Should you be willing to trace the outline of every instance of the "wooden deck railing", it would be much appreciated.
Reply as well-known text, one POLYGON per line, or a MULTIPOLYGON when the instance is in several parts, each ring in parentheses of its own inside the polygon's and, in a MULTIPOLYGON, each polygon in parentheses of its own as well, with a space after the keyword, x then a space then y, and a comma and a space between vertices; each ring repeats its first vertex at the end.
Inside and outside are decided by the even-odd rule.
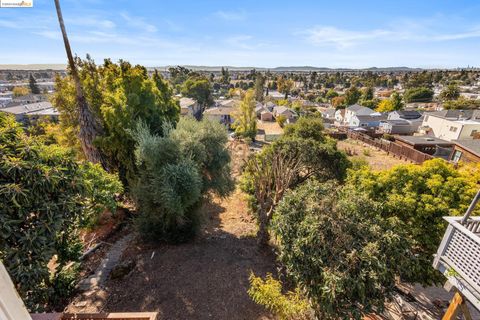
POLYGON ((462 217, 445 217, 445 220, 449 223, 446 232, 435 256, 433 266, 447 277, 450 283, 456 287, 475 307, 480 309, 480 237, 477 231, 480 224, 480 217, 471 217, 462 224, 462 217))
POLYGON ((388 153, 398 157, 402 159, 409 160, 414 162, 420 164, 427 160, 433 159, 433 156, 419 151, 412 148, 407 147, 394 142, 389 141, 382 139, 374 139, 367 135, 363 133, 351 131, 348 131, 347 136, 352 139, 358 140, 382 150, 386 151, 388 153))

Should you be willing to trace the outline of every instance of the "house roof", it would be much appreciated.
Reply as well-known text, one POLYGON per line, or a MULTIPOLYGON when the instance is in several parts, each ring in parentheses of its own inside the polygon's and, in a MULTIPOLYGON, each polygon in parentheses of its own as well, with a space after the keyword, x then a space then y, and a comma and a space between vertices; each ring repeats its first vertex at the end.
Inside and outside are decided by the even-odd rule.
POLYGON ((456 145, 478 156, 480 156, 480 140, 478 139, 468 139, 463 140, 457 140, 453 141, 456 145))
POLYGON ((179 99, 180 107, 183 108, 187 108, 196 104, 197 103, 194 99, 186 97, 183 97, 179 99))
POLYGON ((382 122, 388 123, 392 125, 400 125, 398 126, 405 125, 410 125, 412 124, 408 121, 401 119, 397 120, 386 120, 382 122))
POLYGON ((387 118, 387 116, 383 114, 380 115, 355 115, 356 119, 357 117, 360 122, 368 122, 386 120, 387 118))
POLYGON ((230 108, 218 107, 214 107, 212 108, 206 109, 204 112, 204 114, 209 115, 229 115, 233 114, 236 110, 236 108, 230 108))
POLYGON ((282 114, 286 112, 290 112, 290 113, 294 114, 294 111, 284 106, 276 106, 274 109, 275 113, 280 114, 282 114))
POLYGON ((368 110, 372 112, 373 113, 374 111, 372 109, 362 106, 358 104, 353 104, 355 105, 352 105, 346 108, 348 110, 353 112, 357 112, 361 110, 368 110))
POLYGON ((398 110, 392 112, 396 112, 401 118, 406 119, 417 119, 421 117, 422 115, 421 113, 415 110, 398 110))
POLYGON ((480 119, 480 110, 441 110, 443 111, 438 111, 429 113, 427 114, 433 116, 450 120, 472 120, 479 121, 480 119))
POLYGON ((237 101, 232 99, 228 99, 226 100, 216 100, 216 105, 219 107, 223 107, 225 108, 230 107, 235 107, 237 105, 237 101))
POLYGON ((331 108, 321 111, 322 115, 332 117, 335 115, 336 110, 331 108))
POLYGON ((395 139, 404 142, 413 146, 418 145, 429 145, 436 146, 434 145, 445 146, 451 146, 455 143, 441 139, 431 136, 396 136, 395 139))
POLYGON ((15 106, 9 107, 1 109, 0 110, 1 111, 8 113, 17 115, 28 114, 38 114, 38 112, 43 110, 50 109, 54 109, 51 103, 49 102, 40 102, 36 103, 26 104, 22 104, 15 106))

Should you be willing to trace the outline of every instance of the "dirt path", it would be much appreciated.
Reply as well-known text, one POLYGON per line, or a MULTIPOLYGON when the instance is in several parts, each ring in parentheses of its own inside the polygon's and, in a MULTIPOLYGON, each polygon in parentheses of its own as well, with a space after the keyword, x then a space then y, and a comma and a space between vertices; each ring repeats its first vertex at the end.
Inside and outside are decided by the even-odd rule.
POLYGON ((254 236, 257 227, 253 218, 248 212, 245 199, 241 191, 236 190, 231 196, 225 199, 214 197, 203 206, 204 221, 203 228, 195 241, 181 245, 169 245, 147 246, 139 242, 131 242, 122 258, 123 262, 131 258, 137 263, 134 271, 121 280, 107 280, 104 290, 100 289, 77 296, 68 308, 68 312, 118 312, 159 311, 159 319, 269 319, 273 318, 265 309, 252 302, 247 293, 249 285, 248 278, 251 272, 263 276, 268 272, 275 273, 275 256, 270 252, 258 251, 254 236))

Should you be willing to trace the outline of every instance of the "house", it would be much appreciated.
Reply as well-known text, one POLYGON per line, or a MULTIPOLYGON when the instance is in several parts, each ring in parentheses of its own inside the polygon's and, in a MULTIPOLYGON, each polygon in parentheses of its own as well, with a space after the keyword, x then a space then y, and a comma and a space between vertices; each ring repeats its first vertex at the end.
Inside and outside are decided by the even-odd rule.
POLYGON ((433 156, 438 156, 444 158, 448 158, 454 145, 452 142, 441 139, 435 137, 427 136, 395 136, 395 143, 405 146, 433 156))
POLYGON ((234 116, 237 111, 237 108, 223 107, 212 107, 214 108, 210 108, 206 109, 203 113, 203 116, 207 119, 218 122, 223 124, 229 128, 234 122, 234 116))
POLYGON ((261 112, 260 116, 260 120, 265 121, 274 121, 274 118, 273 113, 267 110, 265 110, 261 112))
POLYGON ((408 135, 412 135, 417 131, 418 127, 421 123, 420 121, 414 122, 410 121, 401 119, 395 120, 388 120, 382 121, 379 126, 379 131, 389 134, 408 135))
POLYGON ((198 119, 200 117, 202 109, 200 105, 196 100, 187 97, 183 97, 179 99, 179 102, 181 110, 181 115, 184 116, 192 116, 198 119))
POLYGON ((350 126, 354 126, 354 124, 352 124, 352 118, 357 115, 363 116, 364 115, 369 115, 373 113, 375 113, 375 111, 369 108, 356 104, 350 106, 345 109, 345 115, 343 121, 343 123, 350 126))
POLYGON ((418 119, 422 117, 421 113, 415 110, 395 110, 397 111, 393 111, 388 114, 388 120, 414 120, 418 119))
POLYGON ((274 103, 270 101, 266 103, 265 104, 264 106, 271 112, 273 112, 273 109, 278 106, 274 103))
POLYGON ((349 126, 354 127, 379 128, 380 122, 386 120, 387 116, 383 114, 378 113, 374 113, 370 115, 353 115, 350 119, 349 126))
POLYGON ((34 121, 40 118, 49 118, 57 122, 59 116, 59 112, 54 108, 50 102, 40 102, 38 103, 24 104, 16 106, 0 109, 0 112, 11 114, 15 116, 16 121, 26 124, 31 121, 34 121))
POLYGON ((423 131, 438 138, 450 141, 455 140, 473 139, 474 135, 478 132, 480 132, 480 110, 444 110, 439 112, 426 113, 423 120, 422 127, 423 131))
POLYGON ((297 114, 292 110, 284 106, 275 106, 273 110, 273 115, 276 117, 281 116, 279 115, 285 116, 287 120, 292 119, 297 117, 297 114))
POLYGON ((472 140, 468 139, 469 140, 461 140, 453 141, 455 145, 452 152, 450 160, 457 164, 459 161, 466 162, 476 162, 476 163, 480 162, 480 140, 476 139, 472 140))

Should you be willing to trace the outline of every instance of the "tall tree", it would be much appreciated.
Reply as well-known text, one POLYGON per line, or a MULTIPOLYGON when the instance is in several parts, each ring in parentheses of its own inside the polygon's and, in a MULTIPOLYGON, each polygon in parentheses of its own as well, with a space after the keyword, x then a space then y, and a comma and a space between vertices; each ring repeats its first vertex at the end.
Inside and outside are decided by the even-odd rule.
POLYGON ((204 109, 208 107, 213 104, 213 100, 211 86, 209 80, 204 77, 193 76, 195 77, 189 77, 183 84, 181 89, 181 93, 186 96, 195 99, 204 109))
POLYGON ((264 91, 265 81, 265 77, 260 73, 258 73, 257 77, 256 75, 255 86, 255 97, 257 101, 261 102, 263 101, 264 91))
POLYGON ((257 131, 255 107, 255 92, 250 88, 245 94, 243 99, 240 104, 240 109, 235 126, 236 133, 243 137, 248 138, 254 139, 257 131))
POLYGON ((55 0, 56 11, 63 38, 64 43, 71 75, 75 84, 76 96, 76 101, 78 110, 79 124, 79 139, 86 159, 94 163, 104 163, 102 155, 98 148, 94 144, 96 137, 101 134, 102 130, 101 126, 99 125, 90 109, 85 97, 82 87, 69 42, 60 6, 59 0, 55 0))
POLYGON ((29 76, 29 84, 30 90, 32 94, 39 94, 40 92, 40 90, 37 84, 36 80, 31 73, 29 76))
POLYGON ((295 124, 287 126, 283 137, 269 146, 263 149, 261 153, 250 158, 246 165, 242 182, 242 189, 251 196, 259 227, 257 234, 257 239, 260 246, 267 246, 270 237, 268 229, 276 207, 287 191, 301 184, 310 178, 314 178, 320 181, 331 179, 342 180, 345 176, 346 170, 349 166, 349 162, 343 152, 337 150, 335 141, 324 136, 322 120, 318 118, 307 118, 301 117, 295 124))

